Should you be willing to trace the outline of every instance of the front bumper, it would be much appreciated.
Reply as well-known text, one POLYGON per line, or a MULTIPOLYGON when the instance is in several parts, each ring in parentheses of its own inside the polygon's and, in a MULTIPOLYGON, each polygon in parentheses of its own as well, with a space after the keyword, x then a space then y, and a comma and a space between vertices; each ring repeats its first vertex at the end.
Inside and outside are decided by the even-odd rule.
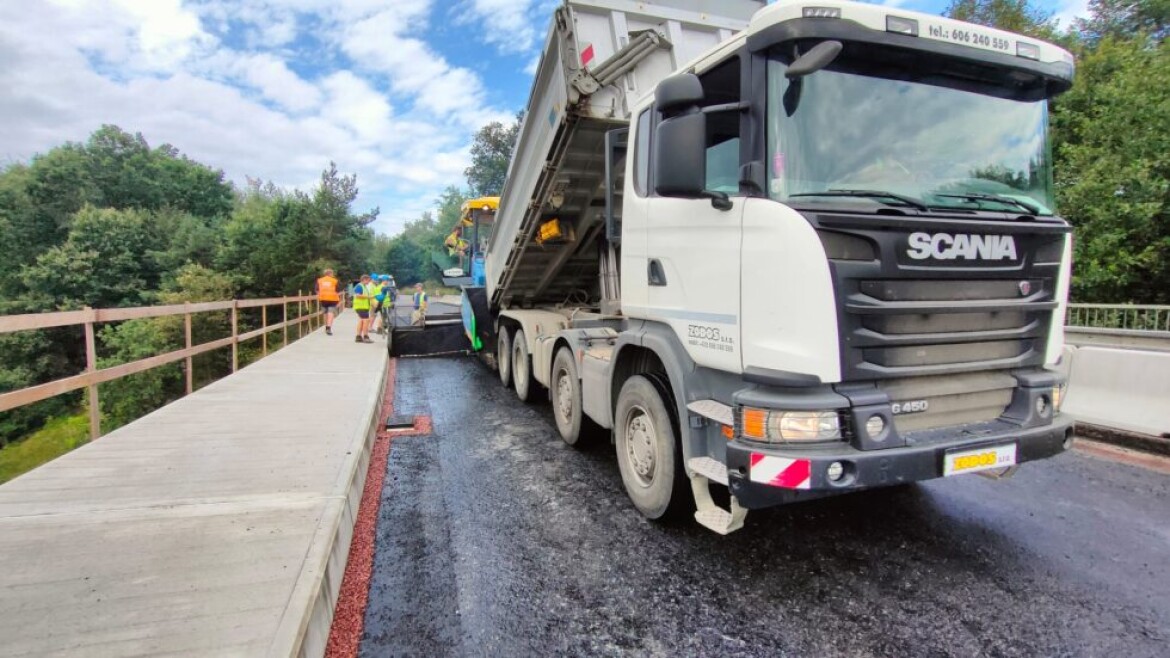
POLYGON ((873 450, 858 450, 845 443, 822 447, 794 449, 786 446, 766 445, 737 439, 728 443, 726 459, 731 490, 744 508, 755 509, 865 489, 933 479, 944 475, 944 456, 951 451, 964 451, 1016 443, 1016 464, 1052 457, 1066 450, 1066 441, 1072 437, 1072 418, 1064 414, 1057 414, 1050 425, 1025 428, 998 421, 973 436, 950 437, 940 441, 924 441, 903 447, 873 450), (791 478, 782 486, 753 481, 752 474, 753 461, 762 469, 766 465, 774 469, 775 462, 765 462, 761 457, 773 457, 792 461, 801 475, 791 478), (827 475, 828 465, 839 461, 844 467, 844 477, 832 482, 827 475), (807 467, 807 480, 800 477, 807 467))

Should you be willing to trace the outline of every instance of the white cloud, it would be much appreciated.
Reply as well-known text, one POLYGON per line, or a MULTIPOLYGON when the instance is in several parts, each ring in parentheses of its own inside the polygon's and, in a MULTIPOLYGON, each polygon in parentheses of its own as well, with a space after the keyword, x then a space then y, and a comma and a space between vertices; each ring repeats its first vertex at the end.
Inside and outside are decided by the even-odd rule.
POLYGON ((252 86, 258 89, 264 97, 291 111, 298 112, 315 108, 320 104, 322 95, 317 87, 305 81, 287 67, 284 61, 270 54, 262 53, 235 59, 237 73, 252 86))
POLYGON ((523 54, 532 50, 537 40, 537 27, 533 20, 533 14, 540 4, 540 0, 466 0, 460 8, 463 17, 459 22, 472 28, 478 37, 496 46, 501 53, 523 54))
POLYGON ((390 122, 392 108, 383 95, 372 88, 368 83, 351 72, 342 70, 332 74, 323 81, 323 85, 329 96, 328 115, 339 123, 349 128, 361 137, 372 140, 386 138, 391 129, 390 122))
POLYGON ((1072 25, 1077 18, 1087 18, 1089 15, 1089 0, 1064 0, 1059 5, 1054 16, 1060 26, 1066 28, 1072 25))
POLYGON ((237 183, 249 175, 287 187, 312 185, 331 159, 344 171, 357 173, 362 192, 357 209, 380 205, 379 230, 392 234, 430 208, 447 184, 462 185, 472 134, 487 120, 511 120, 515 109, 490 106, 482 79, 473 71, 450 64, 427 42, 431 0, 126 0, 46 0, 39 3, 0 3, 0 155, 0 161, 21 161, 69 140, 81 141, 105 122, 143 133, 152 144, 171 143, 196 160, 224 170, 237 183))

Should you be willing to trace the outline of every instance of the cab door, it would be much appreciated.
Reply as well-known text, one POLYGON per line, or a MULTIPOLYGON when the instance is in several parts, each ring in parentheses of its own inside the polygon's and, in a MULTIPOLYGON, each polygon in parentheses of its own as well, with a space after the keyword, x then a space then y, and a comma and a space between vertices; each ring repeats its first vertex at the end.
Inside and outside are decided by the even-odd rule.
MULTIPOLYGON (((647 205, 646 269, 635 276, 644 276, 647 283, 646 317, 669 324, 697 364, 732 372, 742 371, 740 343, 740 259, 744 198, 740 193, 741 129, 739 110, 706 112, 705 190, 728 194, 731 208, 721 209, 709 198, 676 198, 652 196, 647 205)), ((739 58, 733 58, 699 76, 704 92, 703 107, 736 105, 740 99, 739 58)))

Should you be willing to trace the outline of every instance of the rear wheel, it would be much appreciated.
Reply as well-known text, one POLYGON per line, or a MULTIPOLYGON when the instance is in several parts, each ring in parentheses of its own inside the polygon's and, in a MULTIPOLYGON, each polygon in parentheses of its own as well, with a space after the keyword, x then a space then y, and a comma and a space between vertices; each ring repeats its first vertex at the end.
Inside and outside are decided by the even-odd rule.
POLYGON ((497 368, 501 383, 504 387, 508 387, 511 383, 512 376, 511 371, 511 344, 509 332, 506 327, 502 326, 499 329, 497 344, 497 368))
POLYGON ((533 388, 530 362, 525 334, 522 329, 518 329, 512 338, 512 376, 514 389, 519 399, 524 402, 528 402, 531 398, 533 388))
POLYGON ((614 416, 616 453, 620 471, 627 493, 637 509, 647 518, 659 519, 682 504, 679 500, 684 497, 680 456, 678 452, 677 424, 669 410, 669 393, 646 377, 638 375, 627 380, 620 391, 614 416))
POLYGON ((555 357, 550 381, 552 406, 559 433, 567 445, 576 446, 582 442, 583 425, 586 421, 583 414, 581 385, 572 351, 562 346, 555 357))

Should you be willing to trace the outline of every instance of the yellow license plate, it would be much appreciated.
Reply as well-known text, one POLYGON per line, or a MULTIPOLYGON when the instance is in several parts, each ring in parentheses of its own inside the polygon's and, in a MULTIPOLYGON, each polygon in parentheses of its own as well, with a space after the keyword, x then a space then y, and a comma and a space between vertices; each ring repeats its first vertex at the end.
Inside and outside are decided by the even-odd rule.
POLYGON ((943 476, 948 476, 1008 467, 1016 464, 1016 443, 967 451, 949 453, 945 455, 943 476))

